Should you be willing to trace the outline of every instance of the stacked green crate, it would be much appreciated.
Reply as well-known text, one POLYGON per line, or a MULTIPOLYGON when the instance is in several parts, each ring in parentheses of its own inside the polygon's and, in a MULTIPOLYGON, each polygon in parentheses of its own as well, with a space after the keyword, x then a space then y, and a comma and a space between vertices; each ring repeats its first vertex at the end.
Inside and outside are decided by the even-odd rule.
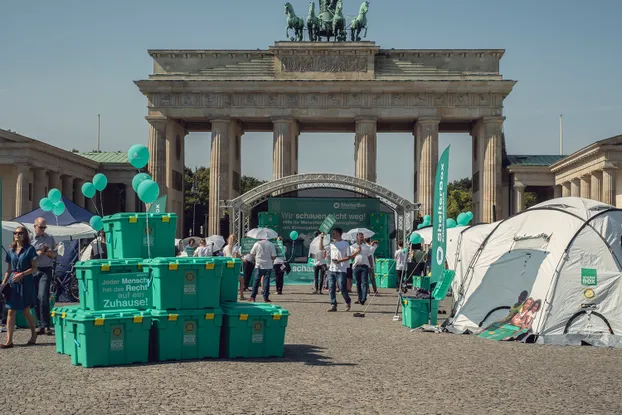
POLYGON ((241 270, 242 263, 239 258, 215 257, 214 260, 217 263, 222 263, 222 276, 220 286, 220 303, 236 302, 238 297, 239 289, 239 277, 241 270))
POLYGON ((175 239, 177 216, 172 213, 119 213, 109 216, 105 216, 103 220, 108 248, 108 256, 113 259, 170 257, 175 255, 175 239))
POLYGON ((79 306, 64 306, 52 309, 51 314, 51 318, 54 325, 56 348, 57 353, 70 355, 71 350, 73 349, 72 344, 69 343, 68 329, 66 327, 66 317, 72 318, 79 309, 79 306))
POLYGON ((385 213, 373 213, 369 215, 369 229, 374 232, 375 232, 374 239, 388 239, 390 231, 390 215, 385 213))
MULTIPOLYGON (((160 361, 211 358, 218 358, 222 320, 222 312, 220 308, 223 275, 228 275, 229 269, 235 269, 235 261, 229 258, 213 257, 174 257, 145 260, 144 266, 152 281, 153 305, 155 309, 151 311, 154 333, 151 340, 151 346, 154 359, 160 361), (228 266, 229 261, 233 263, 234 267, 228 266)), ((233 289, 237 289, 238 274, 233 289)), ((239 265, 236 272, 239 274, 239 265)))
POLYGON ((268 212, 258 212, 258 226, 263 227, 270 228, 280 234, 280 225, 279 220, 280 216, 278 213, 268 212))
POLYGON ((221 355, 227 358, 238 358, 283 357, 285 334, 288 321, 289 312, 279 307, 268 304, 254 303, 229 303, 223 305, 224 318, 222 332, 221 355))
POLYGON ((376 285, 381 288, 395 288, 397 283, 397 274, 395 266, 395 260, 391 258, 377 258, 376 261, 375 273, 376 285))

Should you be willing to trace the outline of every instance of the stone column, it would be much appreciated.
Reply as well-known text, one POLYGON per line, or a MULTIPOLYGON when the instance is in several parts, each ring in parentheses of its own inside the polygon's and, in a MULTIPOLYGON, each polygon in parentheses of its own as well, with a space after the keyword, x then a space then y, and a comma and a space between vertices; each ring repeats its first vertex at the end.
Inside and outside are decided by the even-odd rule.
POLYGON ((229 156, 228 152, 230 136, 229 136, 231 120, 227 119, 211 120, 212 129, 211 134, 210 186, 209 199, 209 208, 208 235, 220 234, 220 202, 227 199, 229 188, 230 173, 229 156))
POLYGON ((17 165, 17 176, 15 196, 15 217, 19 217, 32 210, 32 206, 29 197, 30 166, 25 165, 17 165))
POLYGON ((602 189, 602 202, 616 207, 616 173, 617 169, 613 166, 607 166, 603 168, 602 189))
POLYGON ((233 199, 241 194, 241 139, 243 132, 242 125, 237 121, 233 121, 230 126, 230 133, 229 148, 228 152, 229 156, 229 164, 231 172, 230 181, 230 191, 228 195, 228 199, 233 199))
POLYGON ((73 177, 67 175, 63 175, 61 176, 62 182, 62 188, 61 190, 62 196, 67 198, 72 201, 74 201, 74 196, 73 177))
POLYGON ((587 174, 580 177, 580 197, 585 199, 589 199, 591 195, 590 189, 591 181, 591 175, 587 174))
POLYGON ((150 131, 148 147, 150 155, 148 166, 148 171, 152 178, 159 186, 160 190, 160 194, 166 194, 166 119, 148 119, 150 126, 150 131))
POLYGON ((376 167, 377 155, 377 123, 376 119, 357 119, 355 122, 355 177, 376 183, 377 178, 376 167))
POLYGON ((417 189, 418 200, 415 201, 421 204, 421 215, 431 215, 433 208, 434 184, 439 155, 438 150, 438 138, 440 118, 419 118, 415 124, 415 140, 420 149, 419 162, 417 173, 418 182, 417 189))
POLYGON ((571 193, 571 197, 580 197, 580 179, 576 178, 570 181, 571 185, 570 186, 571 193))
POLYGON ((518 213, 524 210, 525 208, 524 199, 524 195, 525 185, 519 182, 514 182, 513 188, 514 188, 515 211, 514 213, 518 213))
POLYGON ((82 192, 82 187, 85 182, 84 180, 80 179, 75 179, 73 185, 74 183, 74 189, 75 199, 73 202, 80 207, 85 208, 85 198, 82 192))
MULTIPOLYGON (((165 157, 166 163, 165 168, 166 188, 161 190, 161 194, 167 193, 166 211, 174 213, 178 216, 178 223, 184 223, 184 194, 185 184, 184 177, 185 155, 185 139, 187 132, 185 125, 182 121, 174 120, 167 120, 166 125, 165 141, 166 145, 165 157)), ((183 234, 183 226, 178 226, 177 229, 176 237, 181 238, 183 234)), ((134 192, 130 184, 129 189, 132 195, 134 192)), ((135 203, 132 211, 136 210, 135 203)))
POLYGON ((505 117, 499 116, 485 117, 482 119, 480 140, 482 140, 483 152, 483 172, 481 181, 482 185, 480 190, 481 210, 481 221, 489 223, 501 219, 503 215, 502 186, 502 128, 505 117))
POLYGON ((571 184, 569 181, 567 182, 562 183, 562 197, 570 197, 571 195, 571 184))
POLYGON ((298 126, 296 120, 287 118, 285 119, 273 119, 273 180, 275 180, 295 174, 294 171, 297 171, 297 165, 294 166, 297 150, 293 148, 297 142, 296 137, 298 134, 298 126))
MULTIPOLYGON (((136 212, 136 194, 132 186, 131 182, 125 184, 125 212, 136 212)), ((183 218, 178 218, 179 223, 178 228, 183 228, 183 218)))
POLYGON ((34 177, 33 180, 33 205, 38 206, 39 202, 42 198, 46 197, 46 187, 48 187, 48 180, 45 169, 40 168, 33 168, 34 177))
POLYGON ((603 175, 602 171, 598 171, 591 174, 591 184, 590 189, 591 191, 590 198, 597 201, 601 201, 602 197, 602 181, 603 175))
POLYGON ((52 171, 48 171, 49 180, 48 189, 48 193, 51 189, 55 188, 59 190, 61 190, 62 186, 61 178, 59 173, 52 171))
POLYGON ((554 198, 558 198, 562 197, 562 187, 559 185, 555 185, 553 186, 554 198))

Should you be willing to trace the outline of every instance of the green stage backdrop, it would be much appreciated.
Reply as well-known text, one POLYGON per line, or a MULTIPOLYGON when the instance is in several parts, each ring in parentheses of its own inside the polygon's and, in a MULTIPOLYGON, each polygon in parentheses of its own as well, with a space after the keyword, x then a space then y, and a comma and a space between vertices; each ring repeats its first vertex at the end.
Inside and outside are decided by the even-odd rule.
POLYGON ((280 225, 281 235, 288 235, 293 229, 301 235, 311 235, 318 230, 327 215, 332 214, 336 219, 335 227, 340 227, 347 231, 352 228, 369 227, 369 214, 374 213, 380 213, 380 199, 370 198, 345 198, 341 199, 329 198, 270 198, 269 203, 269 211, 280 214, 280 225))

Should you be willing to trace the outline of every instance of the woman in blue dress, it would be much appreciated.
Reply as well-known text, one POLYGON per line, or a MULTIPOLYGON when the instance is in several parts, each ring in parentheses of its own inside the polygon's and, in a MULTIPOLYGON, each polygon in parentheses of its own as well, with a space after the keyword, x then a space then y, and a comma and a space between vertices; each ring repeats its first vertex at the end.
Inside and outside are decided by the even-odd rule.
POLYGON ((7 324, 7 338, 5 344, 0 344, 0 348, 4 349, 13 347, 13 337, 15 326, 17 311, 21 311, 24 315, 31 331, 31 337, 26 345, 32 345, 36 343, 35 319, 29 310, 36 304, 36 295, 33 275, 36 271, 37 267, 37 254, 35 248, 31 245, 28 233, 25 227, 19 225, 14 232, 14 240, 6 256, 6 261, 8 265, 6 273, 3 280, 3 284, 10 283, 11 291, 10 297, 6 303, 6 308, 8 309, 7 324))

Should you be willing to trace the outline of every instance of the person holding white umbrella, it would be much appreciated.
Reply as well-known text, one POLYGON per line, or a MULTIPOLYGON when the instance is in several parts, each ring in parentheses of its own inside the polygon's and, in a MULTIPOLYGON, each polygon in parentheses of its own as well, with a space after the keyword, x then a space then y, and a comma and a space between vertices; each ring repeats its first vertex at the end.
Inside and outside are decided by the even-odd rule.
MULTIPOLYGON (((330 251, 330 260, 328 282, 331 307, 326 311, 333 312, 337 312, 336 286, 339 285, 339 288, 346 304, 346 311, 349 311, 351 307, 351 301, 347 289, 346 274, 349 262, 352 258, 350 244, 342 239, 343 232, 341 228, 335 227, 332 232, 333 234, 333 242, 329 245, 330 251)), ((320 251, 324 250, 324 245, 323 234, 321 234, 320 243, 320 251)))
POLYGON ((370 268, 373 267, 373 253, 370 245, 365 242, 364 234, 362 232, 357 234, 357 241, 353 248, 352 254, 354 257, 353 271, 357 286, 358 299, 357 303, 363 305, 365 304, 367 298, 368 288, 368 282, 370 275, 370 268))
POLYGON ((279 235, 274 231, 267 228, 255 228, 247 233, 247 236, 256 239, 261 239, 252 246, 250 254, 254 259, 256 264, 257 274, 253 283, 253 287, 251 295, 249 299, 250 302, 254 302, 263 276, 263 296, 265 302, 272 302, 269 298, 270 290, 270 278, 276 256, 276 249, 273 243, 267 240, 273 236, 275 238, 279 235))

